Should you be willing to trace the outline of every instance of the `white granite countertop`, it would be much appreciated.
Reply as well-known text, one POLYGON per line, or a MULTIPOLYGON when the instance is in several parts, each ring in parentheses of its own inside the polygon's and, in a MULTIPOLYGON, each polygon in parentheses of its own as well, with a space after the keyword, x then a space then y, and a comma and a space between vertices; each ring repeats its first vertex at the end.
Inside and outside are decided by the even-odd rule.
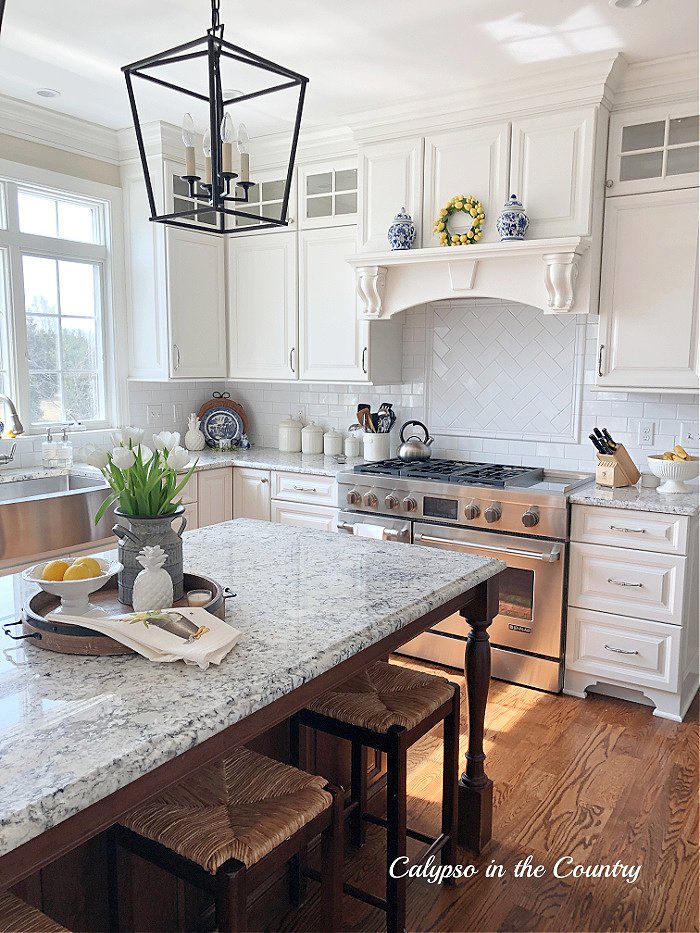
MULTIPOLYGON (((203 671, 179 663, 156 665, 138 656, 88 658, 57 654, 0 635, 0 756, 0 856, 266 705, 503 569, 503 562, 471 555, 311 531, 264 522, 236 520, 185 534, 185 565, 189 571, 204 573, 233 588, 238 597, 227 602, 227 620, 244 633, 237 647, 219 667, 203 671)), ((0 578, 1 617, 13 619, 30 590, 18 575, 0 578)))
POLYGON ((638 486, 612 488, 591 484, 570 494, 569 503, 620 509, 647 511, 669 514, 694 515, 698 513, 699 505, 697 483, 693 492, 667 495, 659 493, 657 489, 638 486))

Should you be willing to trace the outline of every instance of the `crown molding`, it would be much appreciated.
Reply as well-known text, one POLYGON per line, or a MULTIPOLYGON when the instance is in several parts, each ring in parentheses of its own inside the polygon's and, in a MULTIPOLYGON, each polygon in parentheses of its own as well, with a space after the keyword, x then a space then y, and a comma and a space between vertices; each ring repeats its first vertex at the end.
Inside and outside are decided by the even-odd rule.
POLYGON ((10 97, 0 95, 0 132, 38 144, 56 148, 82 156, 117 165, 119 158, 117 134, 115 130, 63 113, 10 97))
POLYGON ((668 103, 674 104, 681 101, 698 99, 698 76, 699 60, 697 51, 660 59, 629 63, 620 81, 615 93, 613 109, 616 111, 637 108, 641 106, 668 103))

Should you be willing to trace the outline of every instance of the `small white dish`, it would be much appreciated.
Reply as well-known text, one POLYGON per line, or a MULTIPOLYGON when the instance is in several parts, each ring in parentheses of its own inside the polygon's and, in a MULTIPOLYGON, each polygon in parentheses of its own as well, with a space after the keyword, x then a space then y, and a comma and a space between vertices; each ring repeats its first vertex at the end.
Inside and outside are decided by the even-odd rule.
POLYGON ((696 478, 700 470, 700 459, 696 457, 690 457, 686 460, 675 461, 671 460, 664 460, 661 455, 649 455, 648 461, 651 472, 662 481, 657 491, 662 494, 687 494, 693 491, 685 482, 696 478))
MULTIPOLYGON (((123 566, 120 562, 101 558, 95 558, 102 569, 100 576, 81 580, 48 581, 41 578, 44 569, 50 561, 44 561, 26 569, 21 575, 24 580, 39 585, 44 591, 61 599, 61 604, 51 614, 75 615, 96 618, 110 614, 100 607, 90 605, 89 596, 103 587, 123 566)), ((67 558, 67 562, 71 563, 73 559, 67 558)), ((54 560, 62 558, 51 558, 54 560)))

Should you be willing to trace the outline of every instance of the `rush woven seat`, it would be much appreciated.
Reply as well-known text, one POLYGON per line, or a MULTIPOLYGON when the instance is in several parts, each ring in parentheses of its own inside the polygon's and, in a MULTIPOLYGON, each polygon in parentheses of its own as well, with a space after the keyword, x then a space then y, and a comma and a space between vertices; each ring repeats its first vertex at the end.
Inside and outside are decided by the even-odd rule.
POLYGON ((0 893, 0 933, 67 933, 66 928, 52 920, 36 908, 31 907, 19 898, 9 892, 0 893))
POLYGON ((196 772, 190 777, 129 812, 121 821, 122 825, 144 837, 157 842, 213 874, 229 859, 236 859, 249 868, 333 804, 333 796, 325 789, 326 781, 323 777, 308 774, 244 748, 239 748, 226 757, 196 772))
POLYGON ((444 678, 382 662, 375 662, 364 671, 310 703, 307 708, 315 712, 351 725, 379 732, 387 732, 393 725, 409 730, 416 726, 446 702, 452 699, 454 686, 444 678))

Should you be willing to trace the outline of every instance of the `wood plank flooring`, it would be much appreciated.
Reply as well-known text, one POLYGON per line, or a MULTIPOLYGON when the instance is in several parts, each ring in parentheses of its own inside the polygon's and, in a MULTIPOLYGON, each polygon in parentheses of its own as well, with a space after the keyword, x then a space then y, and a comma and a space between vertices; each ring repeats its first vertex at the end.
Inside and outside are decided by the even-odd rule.
MULTIPOLYGON (((556 697, 493 681, 487 713, 487 770, 495 784, 494 839, 479 858, 464 851, 461 861, 479 867, 480 873, 449 888, 415 878, 408 886, 408 929, 415 931, 562 931, 673 931, 681 933, 698 930, 698 698, 681 725, 653 717, 650 708, 619 700, 593 696, 584 701, 562 696, 556 697), (623 863, 642 865, 635 885, 620 878, 556 878, 551 871, 556 860, 564 855, 584 865, 623 863), (543 878, 513 878, 512 870, 517 862, 528 855, 547 870, 543 878), (505 878, 486 878, 483 873, 493 860, 508 869, 505 878)), ((441 766, 441 733, 438 728, 412 749, 409 762, 409 824, 430 833, 439 825, 441 766)), ((384 833, 371 825, 364 849, 347 851, 346 880, 383 894, 384 833)), ((250 917, 251 929, 303 931, 319 929, 318 886, 310 884, 311 897, 301 912, 250 917)), ((346 930, 370 932, 384 930, 384 914, 345 896, 346 930)), ((463 693, 462 753, 466 747, 466 703, 463 693)), ((408 666, 430 670, 430 666, 394 658, 408 666)), ((408 851, 413 855, 421 848, 411 843, 408 851)))

